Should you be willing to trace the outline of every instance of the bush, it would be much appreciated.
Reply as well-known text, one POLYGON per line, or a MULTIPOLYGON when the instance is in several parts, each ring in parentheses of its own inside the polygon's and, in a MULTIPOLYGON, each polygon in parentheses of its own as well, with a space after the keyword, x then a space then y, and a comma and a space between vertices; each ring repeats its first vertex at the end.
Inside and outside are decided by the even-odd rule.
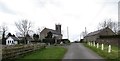
POLYGON ((47 38, 45 39, 43 39, 43 43, 49 44, 47 43, 54 44, 55 43, 55 39, 47 38))

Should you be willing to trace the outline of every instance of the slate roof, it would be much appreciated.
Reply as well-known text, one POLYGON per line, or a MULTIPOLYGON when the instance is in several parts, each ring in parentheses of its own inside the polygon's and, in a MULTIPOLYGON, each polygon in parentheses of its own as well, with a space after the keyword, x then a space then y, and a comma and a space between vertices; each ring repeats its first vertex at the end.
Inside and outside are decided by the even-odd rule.
POLYGON ((108 27, 102 29, 89 33, 90 34, 86 34, 88 35, 84 37, 95 35, 98 34, 104 30, 108 28, 108 27))
POLYGON ((45 30, 50 31, 54 34, 61 35, 63 35, 55 30, 47 28, 45 28, 44 30, 43 28, 43 32, 45 30))
POLYGON ((25 37, 19 37, 18 36, 19 40, 21 40, 25 37))
POLYGON ((16 37, 10 37, 14 40, 17 41, 20 40, 16 37))
MULTIPOLYGON (((33 41, 33 38, 31 37, 27 37, 28 42, 29 41, 33 41)), ((21 40, 25 37, 17 37, 21 40)))
POLYGON ((103 29, 101 30, 95 31, 88 34, 87 36, 90 36, 95 35, 101 32, 103 29))

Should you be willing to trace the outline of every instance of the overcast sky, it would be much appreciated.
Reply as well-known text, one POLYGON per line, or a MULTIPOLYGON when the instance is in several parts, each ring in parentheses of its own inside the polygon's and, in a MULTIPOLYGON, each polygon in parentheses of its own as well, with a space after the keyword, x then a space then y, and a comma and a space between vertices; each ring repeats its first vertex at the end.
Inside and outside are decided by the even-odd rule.
POLYGON ((80 38, 80 33, 85 30, 85 26, 86 27, 88 32, 91 32, 97 30, 98 23, 105 20, 110 18, 114 21, 118 21, 118 1, 120 0, 0 0, 0 25, 5 24, 8 26, 8 31, 12 33, 16 33, 18 31, 14 23, 21 20, 26 19, 27 19, 33 23, 33 27, 32 28, 35 32, 38 27, 42 29, 43 27, 52 28, 50 29, 55 29, 55 24, 61 23, 62 27, 63 38, 67 38, 67 25, 69 29, 69 37, 71 41, 72 41, 76 40, 80 38))

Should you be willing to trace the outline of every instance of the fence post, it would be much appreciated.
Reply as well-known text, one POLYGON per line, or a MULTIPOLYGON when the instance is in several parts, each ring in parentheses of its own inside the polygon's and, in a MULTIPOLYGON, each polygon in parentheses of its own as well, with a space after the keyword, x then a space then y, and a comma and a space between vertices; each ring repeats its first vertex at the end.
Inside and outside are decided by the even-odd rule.
POLYGON ((48 43, 48 46, 50 46, 50 43, 48 43))
POLYGON ((104 45, 102 44, 101 50, 104 50, 104 45))
POLYGON ((92 47, 92 43, 91 41, 91 45, 92 47))
POLYGON ((90 45, 90 42, 88 42, 88 45, 90 45))
POLYGON ((99 48, 99 43, 97 43, 97 48, 99 48))
POLYGON ((111 45, 109 45, 108 48, 108 53, 112 52, 111 51, 111 45))
POLYGON ((89 45, 89 42, 86 43, 89 45))
POLYGON ((91 47, 91 42, 89 42, 90 44, 91 47))
POLYGON ((95 47, 95 42, 93 42, 94 44, 95 47))

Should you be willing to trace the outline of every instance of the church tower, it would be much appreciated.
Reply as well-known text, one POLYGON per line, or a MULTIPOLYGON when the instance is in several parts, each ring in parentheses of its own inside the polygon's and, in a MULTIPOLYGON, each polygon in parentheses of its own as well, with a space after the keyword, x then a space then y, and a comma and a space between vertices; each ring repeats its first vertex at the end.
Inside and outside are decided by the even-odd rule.
POLYGON ((55 27, 56 31, 61 34, 61 25, 60 24, 56 24, 55 27))

